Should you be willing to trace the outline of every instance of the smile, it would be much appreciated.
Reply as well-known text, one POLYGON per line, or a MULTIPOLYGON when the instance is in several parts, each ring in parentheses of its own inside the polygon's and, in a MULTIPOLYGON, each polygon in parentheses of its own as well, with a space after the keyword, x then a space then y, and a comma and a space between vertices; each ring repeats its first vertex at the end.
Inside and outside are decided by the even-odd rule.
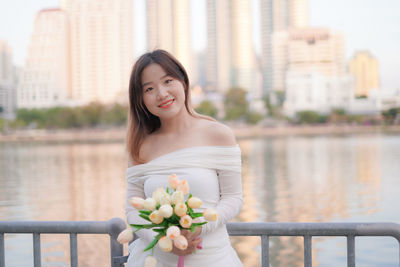
POLYGON ((168 108, 173 104, 174 100, 175 99, 171 99, 167 101, 166 101, 159 105, 159 107, 164 108, 168 108))

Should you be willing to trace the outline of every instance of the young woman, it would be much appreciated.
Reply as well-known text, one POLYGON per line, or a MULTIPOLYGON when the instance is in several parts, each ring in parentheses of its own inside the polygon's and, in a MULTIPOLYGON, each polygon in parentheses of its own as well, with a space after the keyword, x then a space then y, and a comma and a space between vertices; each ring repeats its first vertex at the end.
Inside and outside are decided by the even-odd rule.
MULTIPOLYGON (((226 266, 233 267, 242 265, 236 253, 231 246, 225 224, 238 214, 242 205, 241 170, 241 152, 232 132, 228 127, 208 117, 197 114, 191 107, 189 83, 187 73, 179 61, 166 51, 156 50, 140 57, 135 64, 131 73, 129 89, 130 107, 130 117, 127 144, 130 160, 127 172, 127 201, 126 212, 128 224, 148 223, 138 216, 138 212, 128 204, 130 197, 148 198, 159 187, 167 187, 169 174, 175 173, 180 179, 186 179, 190 186, 190 193, 203 200, 202 208, 214 208, 218 214, 218 221, 209 222, 201 228, 196 228, 195 234, 187 230, 184 234, 188 241, 188 247, 185 251, 174 247, 172 252, 162 252, 156 245, 154 255, 158 262, 157 267, 177 266, 178 256, 185 256, 185 265, 191 267, 216 267, 226 266), (202 241, 202 249, 193 253, 196 247, 202 241)), ((139 238, 129 246, 129 256, 127 267, 143 266, 145 258, 152 252, 143 252, 144 248, 153 240, 155 233, 150 230, 141 230, 136 233, 139 238)))

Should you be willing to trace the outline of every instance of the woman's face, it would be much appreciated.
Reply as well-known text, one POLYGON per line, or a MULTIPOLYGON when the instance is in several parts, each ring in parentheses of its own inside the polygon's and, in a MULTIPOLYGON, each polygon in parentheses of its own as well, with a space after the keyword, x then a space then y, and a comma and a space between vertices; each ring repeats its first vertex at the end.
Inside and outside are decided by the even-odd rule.
POLYGON ((168 119, 174 117, 185 109, 185 96, 184 87, 181 81, 167 74, 161 66, 155 63, 152 63, 143 70, 141 77, 143 96, 143 101, 148 110, 154 115, 162 119, 168 119))

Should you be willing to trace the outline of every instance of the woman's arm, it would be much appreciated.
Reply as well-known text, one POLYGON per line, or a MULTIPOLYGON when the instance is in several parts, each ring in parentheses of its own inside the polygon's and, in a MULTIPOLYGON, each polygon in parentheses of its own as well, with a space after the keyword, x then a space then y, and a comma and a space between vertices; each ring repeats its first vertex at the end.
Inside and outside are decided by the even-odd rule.
MULTIPOLYGON (((139 216, 139 212, 129 204, 129 199, 132 197, 140 197, 144 199, 146 198, 144 192, 144 182, 139 179, 136 181, 132 181, 127 183, 126 199, 126 215, 128 224, 149 224, 149 222, 139 216)), ((136 232, 139 237, 145 239, 149 242, 153 240, 156 234, 155 232, 150 229, 143 229, 136 232)))
MULTIPOLYGON (((217 170, 220 190, 220 200, 215 208, 218 213, 218 217, 217 221, 205 224, 202 229, 202 235, 213 231, 220 226, 225 224, 236 216, 240 212, 242 205, 242 179, 241 172, 239 171, 217 170)), ((232 146, 237 144, 233 133, 229 127, 219 123, 214 123, 214 127, 209 127, 208 137, 212 139, 212 143, 221 146, 232 146)))
POLYGON ((225 224, 236 216, 240 211, 242 207, 242 195, 241 172, 221 170, 217 172, 219 181, 220 189, 220 200, 215 208, 218 214, 218 218, 216 222, 206 223, 202 228, 201 234, 203 235, 212 232, 219 227, 225 224))

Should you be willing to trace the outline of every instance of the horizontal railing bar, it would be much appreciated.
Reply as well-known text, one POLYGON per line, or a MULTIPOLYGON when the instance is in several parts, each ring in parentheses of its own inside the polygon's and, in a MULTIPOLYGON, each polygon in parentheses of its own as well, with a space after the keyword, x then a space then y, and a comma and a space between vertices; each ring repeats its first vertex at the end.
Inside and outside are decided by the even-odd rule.
POLYGON ((118 235, 120 231, 126 228, 125 224, 120 218, 114 218, 108 221, 0 221, 0 233, 32 233, 67 234, 71 233, 84 234, 103 234, 118 235))
POLYGON ((276 236, 302 236, 306 235, 313 236, 347 236, 351 235, 358 236, 391 236, 400 241, 400 224, 392 223, 261 223, 244 223, 238 222, 236 223, 228 223, 227 228, 230 235, 235 236, 259 236, 263 235, 276 236))

